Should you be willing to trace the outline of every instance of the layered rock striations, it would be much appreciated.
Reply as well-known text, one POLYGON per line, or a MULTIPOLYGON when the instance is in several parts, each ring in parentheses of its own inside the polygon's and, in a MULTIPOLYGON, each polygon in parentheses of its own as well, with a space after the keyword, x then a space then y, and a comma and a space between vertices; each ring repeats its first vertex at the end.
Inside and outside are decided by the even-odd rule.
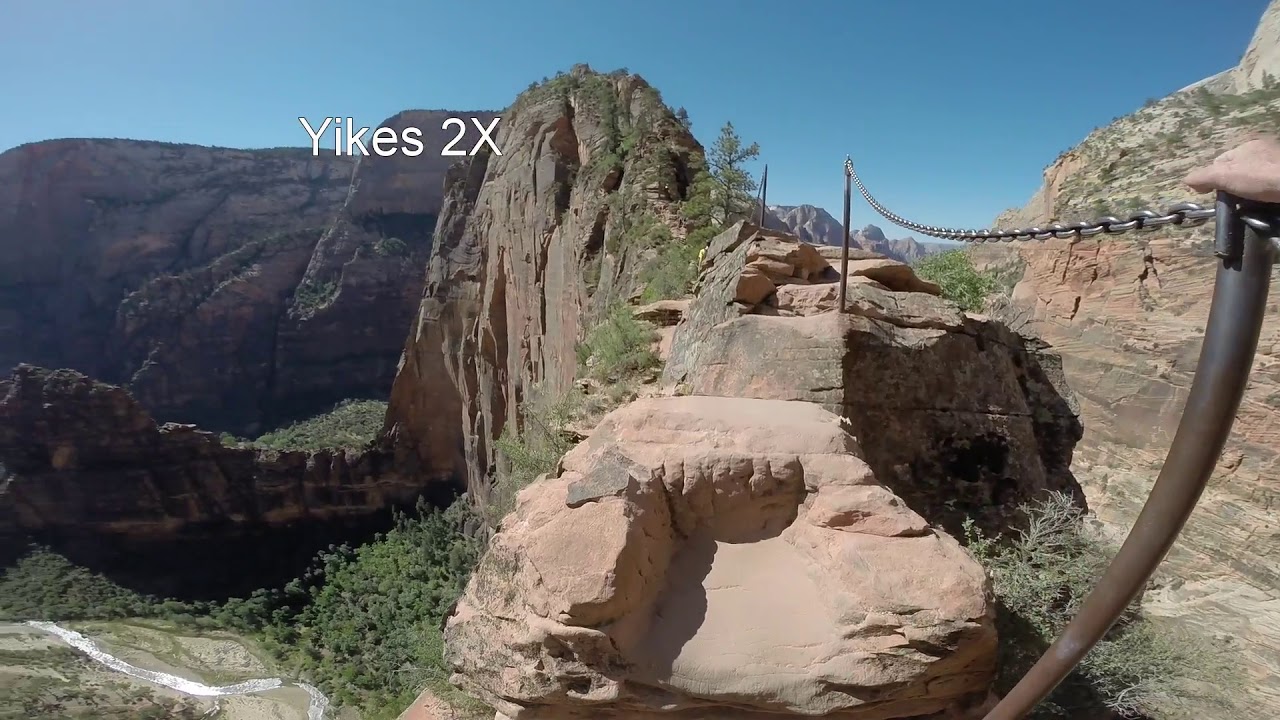
POLYGON ((590 323, 615 302, 626 300, 640 290, 645 268, 665 242, 684 234, 675 212, 691 180, 690 157, 702 151, 653 89, 639 77, 621 72, 603 76, 581 66, 524 94, 507 113, 496 137, 502 156, 483 152, 451 171, 423 296, 391 394, 386 433, 403 447, 410 447, 426 465, 463 479, 481 494, 494 464, 494 441, 508 424, 518 422, 517 406, 534 391, 561 392, 568 388, 576 371, 575 346, 590 323))
MULTIPOLYGON (((1217 264, 1211 254, 1212 223, 1197 229, 1167 229, 1071 242, 1053 241, 1015 247, 987 244, 974 252, 980 263, 1021 267, 1013 299, 1034 330, 1061 352, 1066 377, 1078 395, 1085 432, 1073 468, 1097 517, 1117 536, 1128 532, 1154 482, 1174 436, 1198 360, 1217 264)), ((1280 354, 1280 315, 1273 301, 1267 313, 1251 380, 1222 460, 1162 572, 1164 588, 1144 594, 1147 612, 1188 624, 1206 635, 1223 634, 1239 639, 1243 666, 1241 718, 1273 718, 1280 707, 1280 537, 1274 533, 1280 409, 1276 369, 1280 354)), ((1272 2, 1239 68, 1158 101, 1091 134, 1045 170, 1045 182, 1027 205, 996 220, 1001 227, 1067 222, 1188 199, 1210 203, 1180 184, 1185 173, 1259 131, 1272 132, 1280 100, 1275 83, 1259 79, 1276 51, 1275 29, 1280 3, 1272 2)))
POLYGON ((399 457, 387 447, 311 452, 275 451, 223 446, 216 435, 188 425, 158 424, 124 388, 101 383, 69 370, 54 371, 23 365, 0 383, 0 463, 10 475, 0 482, 0 542, 12 555, 31 541, 51 544, 64 554, 125 584, 161 594, 222 597, 244 593, 298 576, 316 550, 386 524, 391 509, 412 505, 422 493, 442 501, 450 492, 411 456, 399 457))
MULTIPOLYGON (((384 124, 421 127, 428 151, 417 157, 336 157, 329 148, 314 156, 306 149, 241 150, 125 140, 57 140, 21 146, 0 155, 0 367, 22 363, 71 368, 127 388, 157 417, 245 435, 321 411, 347 397, 385 397, 395 372, 404 335, 422 294, 422 273, 442 199, 444 174, 450 160, 437 152, 453 134, 439 128, 446 112, 409 110, 384 124)), ((465 113, 488 120, 494 113, 465 113)))

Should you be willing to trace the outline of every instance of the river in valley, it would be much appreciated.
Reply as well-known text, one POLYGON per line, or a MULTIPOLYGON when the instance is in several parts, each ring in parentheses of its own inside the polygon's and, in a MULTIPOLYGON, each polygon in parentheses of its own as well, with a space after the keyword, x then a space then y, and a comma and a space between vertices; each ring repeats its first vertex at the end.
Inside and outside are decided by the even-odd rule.
POLYGON ((243 696, 254 696, 289 687, 295 687, 304 691, 309 699, 306 705, 306 720, 327 720, 329 701, 318 689, 308 684, 275 678, 252 679, 225 685, 210 685, 188 679, 172 673, 138 667, 109 652, 97 641, 81 633, 50 622, 28 621, 27 626, 56 637, 62 642, 99 664, 117 673, 160 686, 184 695, 199 698, 235 698, 243 696))

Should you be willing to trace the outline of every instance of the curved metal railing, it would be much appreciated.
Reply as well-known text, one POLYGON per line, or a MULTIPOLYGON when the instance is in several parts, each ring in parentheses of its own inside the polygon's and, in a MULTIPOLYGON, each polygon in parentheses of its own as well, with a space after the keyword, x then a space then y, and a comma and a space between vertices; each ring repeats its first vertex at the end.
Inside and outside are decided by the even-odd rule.
MULTIPOLYGON (((1203 492, 1230 433, 1248 381, 1261 330, 1278 244, 1274 228, 1280 228, 1280 206, 1251 203, 1220 192, 1213 209, 1187 202, 1171 206, 1163 213, 1143 209, 1125 219, 1108 216, 1090 222, 1008 230, 958 230, 914 223, 885 209, 866 189, 846 157, 844 269, 848 271, 850 184, 854 184, 871 207, 891 222, 928 236, 968 242, 1062 239, 1077 240, 1099 234, 1115 234, 1170 225, 1190 227, 1215 219, 1215 255, 1218 266, 1204 341, 1188 398, 1166 459, 1149 496, 1121 548, 1068 626, 1014 688, 985 716, 984 720, 1021 720, 1043 701, 1071 672, 1114 625, 1146 585, 1180 533, 1203 492)), ((842 311, 845 303, 843 283, 840 302, 842 311)))

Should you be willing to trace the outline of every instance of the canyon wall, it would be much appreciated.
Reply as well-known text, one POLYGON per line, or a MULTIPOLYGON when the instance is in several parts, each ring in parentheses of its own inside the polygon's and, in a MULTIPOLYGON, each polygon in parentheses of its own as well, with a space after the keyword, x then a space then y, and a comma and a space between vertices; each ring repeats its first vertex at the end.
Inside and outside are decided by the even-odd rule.
MULTIPOLYGON (((128 388, 157 418, 250 435, 291 420, 321 412, 348 397, 386 397, 407 328, 418 303, 448 162, 437 153, 454 134, 440 127, 447 111, 408 111, 386 121, 384 125, 422 127, 427 152, 418 157, 337 157, 330 148, 313 157, 308 149, 241 150, 129 140, 54 140, 21 146, 0 155, 0 368, 23 363, 70 368, 128 388)), ((461 113, 489 120, 493 112, 461 113)))
MULTIPOLYGON (((1079 397, 1084 436, 1072 467, 1094 512, 1110 532, 1120 537, 1129 530, 1159 471, 1179 420, 1199 357, 1217 263, 1212 255, 1212 223, 1193 229, 1168 228, 1113 237, 1102 235, 1073 244, 1060 240, 975 246, 973 253, 979 264, 1023 268, 1012 299, 1036 331, 1061 353, 1068 382, 1079 397)), ((1211 635, 1222 634, 1241 639, 1245 718, 1272 718, 1280 705, 1280 534, 1276 534, 1277 480, 1280 476, 1280 302, 1273 300, 1268 309, 1254 370, 1231 439, 1202 499, 1161 573, 1161 588, 1144 596, 1148 610, 1211 635)), ((1111 214, 1123 217, 1137 208, 1162 208, 1175 201, 1212 202, 1211 196, 1195 194, 1180 183, 1186 172, 1258 132, 1274 132, 1280 112, 1280 91, 1273 85, 1206 82, 1154 103, 1095 132, 1044 170, 1044 183, 1027 206, 1007 212, 995 221, 998 227, 1022 227, 1056 220, 1065 223, 1111 214)), ((1272 2, 1241 67, 1222 77, 1254 77, 1263 60, 1274 53, 1274 27, 1280 3, 1272 2)))
POLYGON ((31 541, 49 543, 67 556, 126 585, 156 593, 220 597, 245 593, 296 577, 319 548, 385 527, 392 508, 412 506, 421 494, 438 501, 446 500, 455 489, 410 457, 378 444, 356 450, 280 451, 224 446, 215 435, 190 425, 158 424, 125 389, 98 382, 76 372, 21 365, 0 383, 0 463, 11 475, 0 482, 0 544, 8 562, 31 541))

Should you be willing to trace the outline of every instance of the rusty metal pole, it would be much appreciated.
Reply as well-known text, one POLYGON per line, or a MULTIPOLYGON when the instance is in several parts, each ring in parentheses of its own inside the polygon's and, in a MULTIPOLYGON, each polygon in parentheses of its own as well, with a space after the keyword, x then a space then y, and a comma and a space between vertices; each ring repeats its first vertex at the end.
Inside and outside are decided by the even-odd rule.
POLYGON ((758 212, 757 226, 763 228, 766 208, 767 178, 768 167, 766 163, 763 170, 760 193, 758 212))
POLYGON ((843 227, 843 238, 842 261, 840 276, 839 299, 839 310, 842 314, 846 309, 847 275, 848 271, 850 240, 850 225, 852 164, 850 156, 846 156, 845 165, 845 181, 842 223, 843 227))
MULTIPOLYGON (((1219 193, 1215 249, 1219 264, 1202 349, 1187 402, 1164 464, 1149 497, 1115 558, 1063 633, 1012 690, 986 715, 984 720, 1021 720, 1058 686, 1101 639, 1143 589, 1185 525, 1215 467, 1229 435, 1246 386, 1259 339, 1276 252, 1269 237, 1264 237, 1240 216, 1241 201, 1219 193)), ((1280 226, 1280 206, 1254 206, 1272 227, 1269 236, 1280 226)))

